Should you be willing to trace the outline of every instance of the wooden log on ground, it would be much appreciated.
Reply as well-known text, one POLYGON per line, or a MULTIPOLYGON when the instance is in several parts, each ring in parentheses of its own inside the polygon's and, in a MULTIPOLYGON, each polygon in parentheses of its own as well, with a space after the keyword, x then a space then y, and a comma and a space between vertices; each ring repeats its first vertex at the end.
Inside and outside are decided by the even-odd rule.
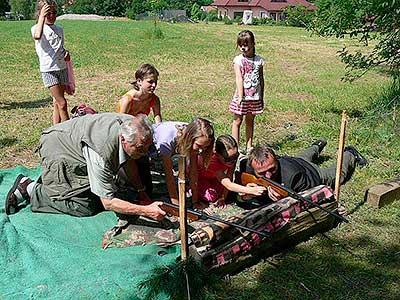
POLYGON ((366 193, 366 201, 373 206, 377 208, 380 208, 391 203, 396 200, 400 200, 400 178, 394 180, 382 183, 374 186, 368 189, 366 193))

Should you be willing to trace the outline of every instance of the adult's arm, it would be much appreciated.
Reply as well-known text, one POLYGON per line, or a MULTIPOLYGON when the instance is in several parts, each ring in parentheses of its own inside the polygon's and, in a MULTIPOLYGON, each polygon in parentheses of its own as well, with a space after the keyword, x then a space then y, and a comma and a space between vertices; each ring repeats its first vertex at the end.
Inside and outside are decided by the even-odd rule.
POLYGON ((154 106, 152 108, 154 116, 154 122, 157 124, 161 122, 162 122, 161 109, 160 100, 158 96, 157 95, 154 104, 154 106))
POLYGON ((114 211, 114 212, 123 214, 132 215, 139 215, 149 217, 156 220, 162 220, 166 213, 159 207, 163 203, 158 201, 152 203, 148 205, 140 205, 134 204, 124 200, 117 198, 108 199, 104 198, 100 198, 103 205, 106 210, 114 211))
POLYGON ((37 23, 33 34, 33 38, 36 40, 42 39, 41 38, 41 37, 43 33, 43 28, 45 20, 46 15, 49 13, 50 9, 50 5, 46 4, 41 8, 41 9, 37 23))
POLYGON ((117 198, 113 195, 116 188, 113 178, 113 174, 109 168, 105 164, 103 159, 91 148, 85 145, 82 149, 83 156, 85 157, 87 168, 91 192, 99 196, 103 205, 106 210, 110 210, 119 213, 125 214, 142 215, 158 220, 162 219, 165 214, 166 213, 159 208, 160 202, 154 202, 149 205, 142 205, 134 204, 126 200, 117 198))
POLYGON ((166 182, 169 195, 172 202, 173 203, 177 205, 179 204, 177 188, 176 187, 175 179, 173 175, 173 163, 171 157, 162 155, 162 161, 164 170, 166 177, 166 182))

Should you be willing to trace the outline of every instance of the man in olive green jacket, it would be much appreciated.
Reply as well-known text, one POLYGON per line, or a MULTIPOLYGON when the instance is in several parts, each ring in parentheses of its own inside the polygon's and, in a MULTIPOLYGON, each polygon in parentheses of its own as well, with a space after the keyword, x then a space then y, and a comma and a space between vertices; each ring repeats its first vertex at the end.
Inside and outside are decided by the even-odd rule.
POLYGON ((40 141, 38 151, 41 158, 41 176, 37 182, 33 182, 30 178, 19 175, 7 196, 6 203, 6 213, 11 214, 17 211, 19 206, 24 203, 30 203, 33 212, 57 213, 67 214, 75 216, 90 216, 104 210, 109 210, 123 214, 146 216, 158 220, 162 219, 166 213, 160 208, 161 202, 154 202, 148 205, 135 204, 135 199, 128 199, 123 197, 123 185, 132 187, 143 198, 147 199, 135 161, 146 153, 152 142, 153 131, 150 122, 143 116, 134 117, 126 114, 108 113, 103 113, 79 117, 53 126, 43 131, 40 141))

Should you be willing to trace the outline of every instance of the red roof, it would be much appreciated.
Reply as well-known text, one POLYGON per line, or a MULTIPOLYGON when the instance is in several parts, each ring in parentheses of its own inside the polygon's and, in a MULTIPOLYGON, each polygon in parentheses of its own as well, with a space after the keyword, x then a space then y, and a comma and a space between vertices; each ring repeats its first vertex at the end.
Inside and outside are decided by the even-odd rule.
POLYGON ((270 0, 250 0, 247 2, 240 2, 237 0, 215 0, 212 4, 213 6, 226 7, 238 7, 236 6, 245 7, 261 7, 269 11, 279 11, 283 10, 286 6, 296 6, 298 3, 312 10, 314 10, 317 8, 309 2, 305 0, 287 0, 284 2, 273 2, 270 0))

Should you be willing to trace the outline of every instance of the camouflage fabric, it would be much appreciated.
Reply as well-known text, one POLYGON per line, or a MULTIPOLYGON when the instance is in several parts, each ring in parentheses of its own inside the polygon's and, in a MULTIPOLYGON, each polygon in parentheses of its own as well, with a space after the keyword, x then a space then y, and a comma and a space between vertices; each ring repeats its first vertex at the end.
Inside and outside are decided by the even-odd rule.
MULTIPOLYGON (((118 223, 104 234, 102 244, 102 248, 115 247, 127 247, 135 245, 157 244, 162 247, 167 247, 180 241, 179 220, 176 216, 168 216, 159 222, 145 217, 133 216, 119 215, 118 223)), ((219 208, 211 208, 207 211, 216 217, 225 218, 237 214, 244 210, 234 205, 230 205, 223 209, 219 208)), ((191 233, 198 229, 209 225, 211 222, 207 220, 200 220, 198 221, 189 222, 188 227, 188 232, 191 233)))
POLYGON ((175 217, 166 217, 160 222, 141 216, 130 216, 120 215, 117 225, 116 225, 105 233, 103 237, 102 246, 103 249, 110 247, 127 247, 135 245, 157 244, 162 247, 166 247, 180 241, 179 223, 175 217))

